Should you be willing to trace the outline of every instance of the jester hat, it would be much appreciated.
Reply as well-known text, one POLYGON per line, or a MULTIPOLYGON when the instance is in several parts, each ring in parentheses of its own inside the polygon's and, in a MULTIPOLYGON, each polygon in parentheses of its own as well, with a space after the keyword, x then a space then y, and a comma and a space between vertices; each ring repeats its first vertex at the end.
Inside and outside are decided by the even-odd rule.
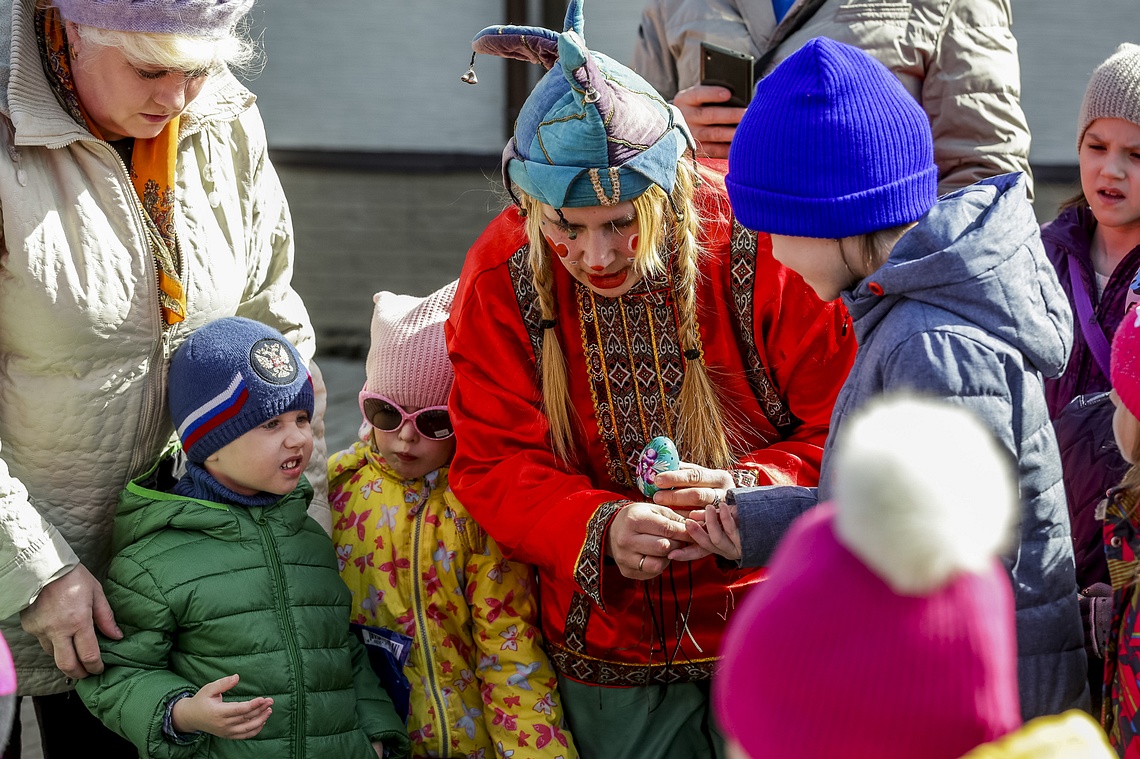
POLYGON ((586 49, 581 0, 570 1, 562 34, 535 26, 490 26, 478 33, 471 44, 475 52, 519 59, 542 65, 548 70, 525 101, 515 124, 514 135, 504 149, 502 162, 503 182, 513 197, 511 182, 536 199, 554 208, 611 205, 637 197, 654 183, 670 194, 675 181, 677 163, 693 141, 682 116, 636 73, 605 55, 586 49))

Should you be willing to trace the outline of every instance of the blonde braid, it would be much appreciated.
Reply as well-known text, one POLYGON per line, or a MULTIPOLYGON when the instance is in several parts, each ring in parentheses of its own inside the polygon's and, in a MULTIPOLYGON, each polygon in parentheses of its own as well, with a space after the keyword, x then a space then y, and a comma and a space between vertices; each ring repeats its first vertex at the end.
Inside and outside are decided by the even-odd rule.
MULTIPOLYGON (((545 414, 550 428, 550 444, 555 455, 566 462, 573 462, 571 407, 569 397, 566 362, 555 328, 544 330, 542 338, 541 373, 540 379, 545 414)), ((520 191, 521 201, 526 212, 526 231, 528 239, 528 259, 532 272, 532 281, 538 296, 542 321, 557 321, 557 307, 553 290, 553 275, 541 228, 543 216, 541 203, 520 191)))
POLYGON ((726 416, 705 364, 702 343, 696 315, 696 285, 699 274, 697 264, 701 251, 698 239, 701 221, 693 200, 696 178, 691 168, 683 163, 678 166, 677 181, 674 190, 674 202, 684 215, 674 223, 674 234, 677 241, 677 254, 674 294, 679 321, 679 336, 683 354, 698 351, 699 358, 686 358, 684 376, 678 402, 675 427, 679 446, 688 460, 706 467, 727 468, 735 461, 726 434, 726 416))

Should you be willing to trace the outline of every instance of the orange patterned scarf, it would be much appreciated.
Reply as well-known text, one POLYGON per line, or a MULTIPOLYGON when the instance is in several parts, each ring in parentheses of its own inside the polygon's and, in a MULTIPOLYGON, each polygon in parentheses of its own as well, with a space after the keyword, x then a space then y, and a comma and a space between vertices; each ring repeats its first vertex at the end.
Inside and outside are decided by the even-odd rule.
MULTIPOLYGON (((169 326, 184 320, 186 315, 186 297, 179 273, 179 251, 174 222, 174 188, 179 117, 175 117, 154 139, 135 139, 128 171, 142 208, 153 223, 147 231, 158 268, 158 286, 164 324, 169 326)), ((105 139, 97 126, 89 117, 75 91, 70 68, 70 49, 58 10, 51 7, 37 12, 37 28, 41 53, 49 79, 57 96, 74 119, 85 126, 97 139, 105 139)))

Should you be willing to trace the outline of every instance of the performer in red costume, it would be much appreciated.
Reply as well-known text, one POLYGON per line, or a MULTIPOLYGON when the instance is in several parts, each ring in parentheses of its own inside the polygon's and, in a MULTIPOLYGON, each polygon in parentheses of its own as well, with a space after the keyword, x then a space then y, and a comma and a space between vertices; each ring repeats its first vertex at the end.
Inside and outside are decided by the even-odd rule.
POLYGON ((530 60, 551 69, 528 97, 503 156, 504 181, 515 203, 492 222, 467 256, 446 334, 456 377, 449 403, 458 439, 450 484, 509 557, 538 567, 543 630, 562 688, 565 711, 582 756, 722 756, 723 746, 709 723, 708 690, 724 628, 745 588, 763 575, 711 559, 671 563, 667 554, 688 542, 684 513, 667 505, 706 506, 734 485, 781 483, 816 485, 833 402, 853 359, 855 343, 842 305, 822 303, 800 277, 772 259, 769 240, 735 224, 723 185, 724 162, 696 165, 687 128, 678 113, 627 67, 584 47, 580 2, 571 1, 564 33, 530 27, 490 26, 473 40, 475 51, 530 60), (656 475, 659 487, 688 486, 687 495, 665 491, 647 500, 634 486, 639 454, 652 437, 672 437, 685 463, 679 472, 656 475))

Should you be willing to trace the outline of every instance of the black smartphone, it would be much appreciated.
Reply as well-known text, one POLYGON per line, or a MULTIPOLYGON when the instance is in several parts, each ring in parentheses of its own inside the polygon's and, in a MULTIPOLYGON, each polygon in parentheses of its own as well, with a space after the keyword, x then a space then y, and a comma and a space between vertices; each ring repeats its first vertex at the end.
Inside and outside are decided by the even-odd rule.
POLYGON ((732 93, 732 97, 722 105, 736 107, 746 107, 752 99, 754 84, 754 57, 748 54, 726 48, 703 41, 700 46, 700 84, 705 85, 714 85, 728 88, 732 93))

